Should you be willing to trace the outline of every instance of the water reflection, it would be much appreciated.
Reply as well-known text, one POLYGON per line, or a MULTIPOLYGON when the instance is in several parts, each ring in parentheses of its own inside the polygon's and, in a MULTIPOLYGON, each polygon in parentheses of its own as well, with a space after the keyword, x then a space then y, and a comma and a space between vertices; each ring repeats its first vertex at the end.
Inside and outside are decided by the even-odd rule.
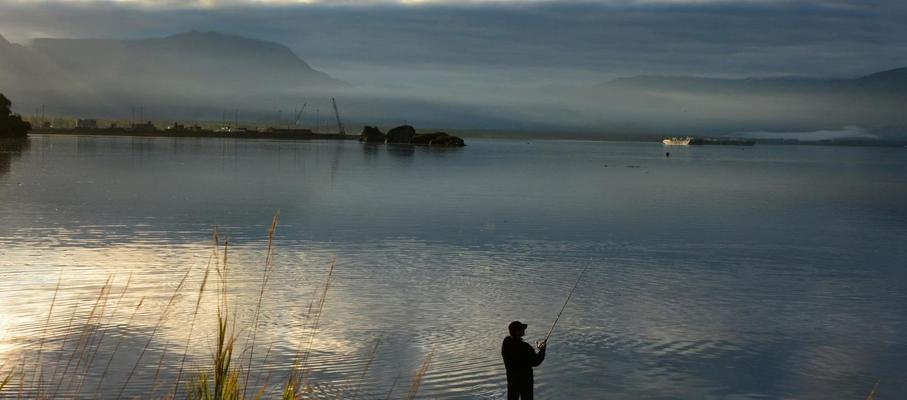
POLYGON ((410 159, 414 156, 415 152, 415 146, 411 145, 403 144, 386 144, 387 153, 394 157, 402 159, 410 159))
POLYGON ((209 257, 212 225, 230 238, 230 293, 240 335, 237 353, 244 356, 260 291, 268 224, 276 208, 284 218, 275 238, 272 277, 261 307, 251 381, 278 383, 292 367, 301 343, 310 348, 311 379, 318 398, 337 398, 361 389, 363 398, 403 397, 426 354, 437 351, 421 392, 425 398, 501 398, 505 386, 499 346, 509 321, 517 319, 530 323, 529 339, 542 336, 582 267, 591 266, 552 339, 549 357, 537 373, 537 390, 543 398, 697 398, 861 398, 879 377, 892 394, 907 391, 902 365, 907 353, 906 281, 902 268, 907 238, 907 166, 900 151, 814 148, 689 149, 665 159, 661 146, 641 144, 475 142, 463 149, 408 148, 402 155, 389 147, 355 143, 129 138, 37 137, 11 164, 19 186, 0 181, 0 360, 0 364, 36 363, 38 348, 47 373, 60 375, 75 348, 87 346, 96 356, 71 358, 72 383, 59 392, 93 394, 108 356, 115 355, 101 391, 114 398, 148 343, 128 390, 160 396, 173 387, 188 343, 186 367, 193 372, 211 363, 217 307, 214 285, 200 292, 209 257), (311 324, 312 308, 334 255, 337 267, 317 330, 311 324), (168 309, 167 304, 187 270, 186 283, 168 309), (52 301, 58 277, 64 282, 52 301))
POLYGON ((11 170, 12 161, 16 158, 20 157, 23 151, 27 151, 30 147, 31 143, 29 138, 0 138, 0 176, 10 172, 11 170))

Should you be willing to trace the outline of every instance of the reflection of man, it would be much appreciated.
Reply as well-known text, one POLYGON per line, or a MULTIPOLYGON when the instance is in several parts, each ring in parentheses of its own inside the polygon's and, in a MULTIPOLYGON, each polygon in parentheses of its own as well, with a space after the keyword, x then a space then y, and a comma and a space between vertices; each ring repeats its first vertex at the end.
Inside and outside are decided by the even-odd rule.
POLYGON ((538 354, 530 344, 524 342, 522 338, 528 325, 515 320, 508 325, 510 335, 503 340, 501 353, 504 361, 507 373, 507 400, 533 400, 533 368, 541 364, 545 357, 546 342, 538 343, 538 354))

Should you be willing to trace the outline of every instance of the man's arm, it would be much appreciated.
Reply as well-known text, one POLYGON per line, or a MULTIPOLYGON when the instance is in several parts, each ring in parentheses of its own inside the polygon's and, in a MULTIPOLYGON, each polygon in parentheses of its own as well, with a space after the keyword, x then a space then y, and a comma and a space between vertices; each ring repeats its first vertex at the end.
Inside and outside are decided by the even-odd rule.
POLYGON ((529 364, 533 367, 540 365, 544 360, 546 352, 546 346, 543 345, 539 347, 538 354, 532 346, 527 343, 526 345, 528 349, 528 358, 529 364))

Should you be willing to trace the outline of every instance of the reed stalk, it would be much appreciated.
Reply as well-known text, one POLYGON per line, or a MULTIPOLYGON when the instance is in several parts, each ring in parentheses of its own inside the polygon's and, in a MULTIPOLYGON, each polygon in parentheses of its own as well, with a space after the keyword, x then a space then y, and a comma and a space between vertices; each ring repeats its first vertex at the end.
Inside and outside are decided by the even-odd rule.
POLYGON ((136 361, 116 397, 121 398, 127 387, 132 377, 138 368, 144 355, 167 316, 170 308, 175 302, 176 299, 192 269, 190 268, 182 277, 170 298, 166 304, 158 320, 141 351, 136 361))
POLYGON ((405 399, 410 400, 414 399, 418 393, 420 389, 425 376, 430 366, 431 361, 435 352, 434 348, 425 358, 422 364, 414 377, 408 394, 405 399))
POLYGON ((866 400, 876 400, 877 392, 878 394, 878 388, 881 380, 877 380, 873 388, 867 397, 866 400))
MULTIPOLYGON (((364 367, 362 372, 358 378, 356 385, 352 392, 352 398, 357 400, 361 392, 361 388, 364 382, 366 376, 372 364, 376 357, 378 349, 381 343, 381 338, 379 337, 375 342, 375 344, 370 353, 367 361, 364 367)), ((340 395, 338 395, 338 399, 341 398, 343 392, 342 389, 340 395)))
POLYGON ((191 341, 194 328, 197 318, 199 312, 200 306, 206 286, 209 276, 211 263, 216 253, 216 249, 208 259, 202 281, 198 292, 195 306, 191 321, 188 335, 181 360, 176 380, 175 379, 174 395, 178 394, 178 390, 181 380, 191 341))
POLYGON ((308 375, 307 364, 319 325, 321 317, 333 277, 333 273, 336 265, 336 258, 333 258, 328 272, 320 298, 314 309, 314 314, 311 314, 313 319, 311 331, 303 354, 300 366, 300 371, 302 375, 302 384, 304 388, 308 383, 308 375))
POLYGON ((42 332, 41 338, 39 340, 39 346, 36 357, 36 362, 34 374, 37 382, 37 392, 39 396, 42 385, 44 371, 41 362, 43 348, 46 340, 47 332, 53 313, 56 301, 62 281, 62 272, 57 281, 48 313, 42 332))
POLYGON ((247 369, 243 385, 244 388, 248 388, 248 383, 252 368, 252 363, 258 328, 261 309, 265 292, 273 267, 272 260, 273 240, 279 221, 280 213, 278 209, 275 214, 268 232, 267 249, 265 263, 260 290, 255 311, 253 315, 252 328, 247 369))
MULTIPOLYGON (((113 360, 122 344, 125 339, 125 334, 119 338, 102 372, 100 376, 98 384, 95 391, 95 398, 101 398, 100 393, 102 385, 111 365, 113 360)), ((143 296, 138 302, 126 324, 125 329, 129 329, 136 315, 143 304, 144 300, 143 296)))
MULTIPOLYGON (((60 381, 64 381, 65 376, 66 377, 73 360, 78 356, 78 360, 75 369, 77 370, 84 356, 84 351, 90 342, 90 338, 94 331, 92 327, 92 321, 107 293, 109 293, 110 283, 112 276, 108 276, 107 280, 102 287, 88 316, 85 324, 74 349, 70 355, 60 377, 60 381)), ((55 388, 51 398, 56 398, 61 386, 58 384, 55 388)))
POLYGON ((0 381, 0 391, 2 391, 4 387, 8 384, 14 375, 14 370, 8 373, 2 381, 0 381))
POLYGON ((385 400, 390 400, 392 395, 401 376, 399 373, 395 378, 385 398, 385 400))
MULTIPOLYGON (((101 333, 97 344, 94 350, 90 353, 90 357, 85 367, 85 373, 82 374, 78 385, 74 393, 80 393, 81 389, 88 374, 100 349, 104 339, 106 336, 106 331, 101 331, 101 333)), ((130 286, 133 276, 131 272, 118 298, 115 306, 108 319, 108 326, 119 309, 124 297, 130 286)))

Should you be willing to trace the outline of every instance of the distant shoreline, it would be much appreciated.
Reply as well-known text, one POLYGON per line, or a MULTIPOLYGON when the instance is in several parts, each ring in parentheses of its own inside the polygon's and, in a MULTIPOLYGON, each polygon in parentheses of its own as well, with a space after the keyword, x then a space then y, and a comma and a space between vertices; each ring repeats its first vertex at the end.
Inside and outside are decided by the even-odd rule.
POLYGON ((201 130, 137 130, 122 128, 74 129, 50 128, 31 129, 31 134, 60 135, 124 136, 139 137, 168 137, 191 138, 223 138, 246 139, 276 139, 299 140, 359 140, 359 135, 331 133, 316 133, 306 130, 245 131, 238 132, 201 130))
MULTIPOLYGON (((282 129, 258 131, 215 131, 206 129, 198 130, 187 129, 181 130, 137 130, 129 128, 34 128, 28 133, 43 135, 63 135, 76 136, 80 135, 103 136, 136 137, 205 138, 258 139, 283 140, 359 140, 360 134, 316 133, 306 129, 282 129)), ((538 136, 524 133, 517 134, 510 132, 498 135, 481 132, 459 133, 465 137, 475 139, 494 139, 524 141, 562 141, 625 142, 660 143, 664 136, 646 135, 639 137, 595 137, 591 135, 567 135, 563 137, 542 134, 538 136)), ((758 139, 752 139, 756 144, 763 145, 833 146, 864 147, 907 147, 907 141, 900 140, 834 139, 811 141, 802 141, 794 139, 758 139)))

